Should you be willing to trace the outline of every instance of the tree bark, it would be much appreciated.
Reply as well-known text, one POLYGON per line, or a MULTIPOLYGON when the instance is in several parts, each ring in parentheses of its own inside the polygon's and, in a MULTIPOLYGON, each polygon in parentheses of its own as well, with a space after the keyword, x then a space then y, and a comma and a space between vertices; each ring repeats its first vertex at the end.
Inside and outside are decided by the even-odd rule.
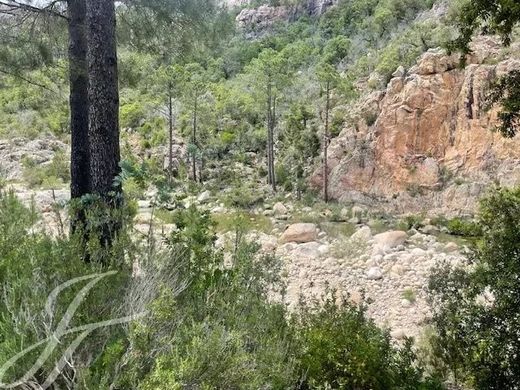
POLYGON ((88 41, 89 103, 89 126, 91 161, 91 189, 93 194, 97 194, 106 199, 112 191, 121 189, 114 187, 114 179, 120 174, 119 115, 119 102, 117 56, 115 26, 115 7, 113 1, 101 0, 87 0, 88 41))
POLYGON ((169 114, 169 164, 168 168, 169 176, 169 184, 172 185, 173 181, 173 106, 172 99, 173 101, 172 92, 172 85, 170 81, 168 94, 169 114))
POLYGON ((326 97, 325 120, 325 125, 323 141, 323 198, 325 202, 329 202, 328 183, 328 155, 329 133, 329 122, 330 100, 330 81, 327 81, 326 86, 326 97))
POLYGON ((276 99, 273 95, 272 86, 272 82, 269 77, 267 87, 267 155, 268 182, 275 193, 277 189, 276 186, 276 180, 274 164, 275 159, 274 156, 274 130, 276 118, 276 99))
POLYGON ((266 150, 268 178, 268 184, 272 186, 272 173, 270 168, 271 158, 271 134, 270 130, 271 126, 271 116, 272 112, 271 109, 272 103, 271 98, 272 100, 271 91, 272 89, 270 80, 268 80, 267 91, 267 113, 266 117, 267 137, 267 141, 266 150))
POLYGON ((193 182, 197 182, 196 156, 197 133, 197 126, 198 104, 198 98, 199 97, 195 96, 194 103, 193 115, 192 138, 193 151, 192 156, 192 168, 193 182))
MULTIPOLYGON (((120 173, 119 114, 119 102, 116 33, 115 5, 113 1, 105 0, 87 0, 87 25, 89 90, 88 88, 89 108, 90 168, 91 182, 91 193, 99 196, 102 202, 112 208, 120 206, 122 189, 120 184, 116 185, 114 181, 120 173)), ((102 227, 101 236, 105 244, 110 244, 119 227, 118 222, 109 222, 102 227)))
POLYGON ((274 132, 276 124, 276 96, 272 98, 273 104, 271 116, 271 125, 270 134, 271 132, 270 139, 271 139, 270 146, 270 155, 271 159, 270 163, 272 180, 272 186, 273 192, 277 192, 277 186, 275 168, 275 163, 274 140, 274 132))
MULTIPOLYGON (((71 199, 78 199, 90 192, 90 157, 88 127, 88 80, 87 57, 86 16, 86 0, 67 0, 68 16, 69 47, 68 54, 69 59, 70 105, 71 137, 71 199)), ((85 218, 83 210, 79 207, 75 214, 71 216, 71 232, 84 227, 85 218)))

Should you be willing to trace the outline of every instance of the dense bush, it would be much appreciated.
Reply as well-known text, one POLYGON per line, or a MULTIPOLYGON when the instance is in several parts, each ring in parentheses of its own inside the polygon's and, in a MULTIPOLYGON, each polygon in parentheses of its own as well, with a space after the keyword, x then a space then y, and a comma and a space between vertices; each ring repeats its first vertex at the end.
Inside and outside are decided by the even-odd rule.
POLYGON ((520 324, 518 320, 518 308, 520 304, 520 290, 518 281, 520 276, 520 190, 497 189, 480 203, 480 220, 483 236, 476 247, 469 267, 456 267, 446 264, 434 273, 430 282, 433 303, 436 310, 433 317, 433 323, 437 332, 433 339, 434 350, 437 356, 458 382, 466 382, 478 389, 514 389, 520 387, 520 373, 519 354, 520 324))
POLYGON ((23 178, 29 187, 39 187, 41 186, 51 188, 64 187, 62 186, 70 181, 70 164, 64 152, 58 150, 49 164, 43 165, 39 165, 29 156, 27 156, 22 159, 23 171, 23 178))
POLYGON ((170 242, 170 257, 164 260, 176 269, 179 281, 185 286, 176 292, 165 286, 163 293, 153 304, 150 315, 147 319, 134 325, 130 334, 131 347, 127 356, 130 362, 121 380, 124 388, 162 389, 191 388, 241 388, 248 389, 271 388, 290 388, 295 378, 295 362, 289 348, 293 345, 283 306, 267 301, 268 285, 277 285, 279 265, 273 258, 254 256, 257 246, 238 241, 232 254, 233 267, 225 264, 223 254, 215 249, 213 244, 212 223, 209 215, 192 208, 178 215, 179 230, 172 235, 170 242))
POLYGON ((477 237, 481 236, 482 232, 481 226, 477 223, 473 221, 467 220, 460 218, 455 218, 448 220, 446 226, 450 234, 468 237, 477 237))
POLYGON ((323 305, 305 306, 296 326, 297 343, 302 347, 299 351, 299 362, 303 375, 302 381, 299 387, 303 389, 416 389, 442 389, 441 383, 431 378, 424 379, 423 371, 417 366, 416 357, 412 347, 412 341, 408 340, 401 348, 392 345, 389 333, 378 328, 371 320, 367 319, 363 308, 354 306, 346 300, 339 307, 333 298, 328 297, 323 305))
MULTIPOLYGON (((81 246, 76 238, 64 239, 53 239, 46 235, 35 232, 33 226, 38 220, 38 216, 33 210, 24 208, 12 193, 0 193, 0 288, 4 297, 0 303, 0 366, 25 348, 50 336, 62 319, 69 305, 84 284, 75 285, 61 292, 52 306, 46 307, 48 296, 54 288, 74 278, 108 271, 93 260, 89 265, 83 261, 81 246)), ((117 274, 104 279, 93 289, 74 315, 69 327, 93 323, 111 318, 119 318, 118 314, 129 279, 129 270, 119 266, 117 274)), ((68 387, 67 380, 75 370, 79 370, 97 359, 106 341, 119 334, 122 329, 115 327, 96 330, 80 345, 77 351, 78 360, 71 361, 56 383, 61 387, 68 387)), ((62 338, 58 347, 44 363, 43 367, 28 380, 41 383, 54 367, 57 360, 78 334, 76 333, 62 338)), ((33 352, 19 360, 3 379, 5 383, 22 377, 35 362, 35 357, 33 352)), ((44 346, 35 351, 41 353, 44 346)))

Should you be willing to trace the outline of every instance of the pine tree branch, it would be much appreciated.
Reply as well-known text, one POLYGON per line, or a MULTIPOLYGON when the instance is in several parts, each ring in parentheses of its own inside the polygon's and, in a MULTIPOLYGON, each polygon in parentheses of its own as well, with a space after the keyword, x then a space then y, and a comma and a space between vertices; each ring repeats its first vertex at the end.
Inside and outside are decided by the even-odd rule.
POLYGON ((52 16, 68 20, 67 16, 55 10, 54 8, 57 3, 62 2, 59 0, 53 1, 48 5, 44 7, 37 7, 29 4, 23 3, 17 0, 7 0, 3 1, 0 1, 0 13, 12 15, 13 12, 18 11, 26 11, 32 13, 46 14, 52 16), (3 6, 6 9, 2 9, 3 6))
POLYGON ((53 93, 57 92, 44 85, 40 83, 34 81, 23 76, 18 73, 13 73, 0 68, 0 73, 9 76, 20 79, 21 80, 30 84, 41 88, 53 93))

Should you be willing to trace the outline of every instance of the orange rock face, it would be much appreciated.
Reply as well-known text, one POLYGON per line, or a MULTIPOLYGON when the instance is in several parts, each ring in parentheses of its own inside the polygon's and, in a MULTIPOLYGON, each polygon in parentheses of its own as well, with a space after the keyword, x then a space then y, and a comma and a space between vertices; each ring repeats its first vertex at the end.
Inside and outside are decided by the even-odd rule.
MULTIPOLYGON (((468 65, 460 70, 458 56, 448 56, 440 50, 432 50, 424 54, 415 66, 408 71, 398 70, 385 91, 371 94, 358 104, 356 119, 331 143, 329 163, 331 168, 329 178, 331 195, 338 200, 380 204, 397 211, 411 211, 428 210, 436 212, 470 213, 475 210, 476 201, 490 184, 496 181, 505 185, 520 184, 520 137, 508 141, 492 130, 497 126, 497 108, 487 109, 485 99, 490 82, 509 71, 520 68, 520 61, 511 58, 499 61, 500 44, 491 38, 481 38, 474 43, 474 53, 468 57, 468 65)), ((310 181, 318 187, 322 179, 319 169, 310 181)))

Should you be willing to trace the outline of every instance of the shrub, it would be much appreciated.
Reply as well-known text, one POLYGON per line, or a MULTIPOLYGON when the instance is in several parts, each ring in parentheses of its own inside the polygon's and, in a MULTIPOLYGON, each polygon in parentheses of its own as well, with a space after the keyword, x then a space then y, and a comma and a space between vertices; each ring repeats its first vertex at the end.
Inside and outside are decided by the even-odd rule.
POLYGON ((402 222, 404 224, 405 230, 416 229, 423 227, 424 215, 414 215, 413 214, 405 216, 402 222))
POLYGON ((135 128, 139 127, 140 123, 145 119, 146 113, 143 107, 142 102, 131 102, 133 103, 122 104, 120 111, 120 120, 122 128, 135 128))
POLYGON ((482 230, 479 224, 473 221, 467 220, 460 218, 453 218, 447 222, 446 226, 450 234, 461 236, 470 237, 478 237, 482 235, 482 230))
POLYGON ((285 164, 277 164, 275 168, 275 176, 278 184, 286 191, 292 191, 293 187, 293 176, 285 164))
POLYGON ((126 357, 129 364, 122 375, 121 386, 125 388, 162 389, 191 388, 238 388, 242 389, 277 388, 291 388, 296 377, 290 330, 286 320, 284 306, 267 301, 268 287, 278 286, 279 264, 273 257, 255 256, 257 245, 240 242, 232 258, 232 266, 224 266, 224 257, 213 247, 212 223, 208 215, 192 208, 180 213, 178 220, 179 230, 173 234, 170 242, 171 256, 162 267, 174 267, 179 273, 179 281, 189 281, 181 292, 176 293, 166 286, 162 295, 152 303, 150 316, 135 324, 130 334, 131 347, 126 357))
POLYGON ((234 207, 244 209, 248 209, 263 203, 264 199, 263 195, 255 192, 256 190, 252 189, 243 185, 236 183, 226 195, 224 199, 224 203, 229 207, 234 207))
POLYGON ((410 302, 414 303, 416 300, 416 294, 414 290, 410 288, 406 289, 405 289, 402 294, 402 298, 409 301, 410 302))
MULTIPOLYGON (((69 239, 54 239, 46 235, 35 231, 34 226, 38 216, 34 211, 23 206, 12 193, 0 193, 0 288, 3 293, 3 298, 0 303, 0 367, 23 349, 46 338, 54 330, 72 301, 83 285, 77 285, 66 289, 60 293, 54 305, 46 310, 47 298, 54 288, 74 278, 101 272, 108 271, 94 261, 89 264, 83 261, 82 246, 74 236, 69 239)), ((112 318, 118 318, 124 294, 120 294, 130 282, 128 268, 121 267, 118 274, 104 279, 93 289, 74 315, 71 326, 88 324, 112 318)), ((75 358, 65 370, 65 375, 58 378, 56 387, 67 387, 65 376, 69 375, 99 356, 105 342, 118 334, 121 330, 115 327, 97 330, 93 337, 89 337, 78 347, 75 358)), ((61 338, 61 343, 39 371, 38 377, 45 378, 51 373, 57 360, 78 334, 74 334, 61 338)), ((30 354, 18 361, 2 380, 7 383, 23 376, 36 361, 34 354, 30 354)), ((29 378, 37 382, 39 378, 29 378)))
POLYGON ((39 165, 30 157, 26 156, 22 159, 23 173, 24 179, 30 188, 44 186, 45 187, 52 188, 60 187, 69 182, 70 182, 70 165, 65 153, 61 151, 57 151, 49 164, 45 165, 39 165))
POLYGON ((408 339, 405 345, 399 348, 392 345, 389 333, 378 328, 365 314, 364 308, 354 306, 345 300, 339 308, 332 296, 328 296, 322 306, 305 306, 297 326, 296 339, 301 348, 299 358, 300 369, 303 376, 301 389, 374 389, 437 389, 442 388, 437 381, 430 379, 424 380, 422 370, 416 367, 416 357, 412 349, 412 341, 408 339))
POLYGON ((435 356, 446 364, 456 382, 467 383, 472 387, 478 389, 512 389, 520 387, 519 338, 518 308, 520 304, 520 227, 520 190, 496 189, 487 197, 481 201, 479 220, 483 236, 479 241, 472 256, 471 267, 458 267, 447 264, 442 265, 433 273, 429 285, 432 304, 435 309, 432 322, 436 331, 433 341, 435 356))

